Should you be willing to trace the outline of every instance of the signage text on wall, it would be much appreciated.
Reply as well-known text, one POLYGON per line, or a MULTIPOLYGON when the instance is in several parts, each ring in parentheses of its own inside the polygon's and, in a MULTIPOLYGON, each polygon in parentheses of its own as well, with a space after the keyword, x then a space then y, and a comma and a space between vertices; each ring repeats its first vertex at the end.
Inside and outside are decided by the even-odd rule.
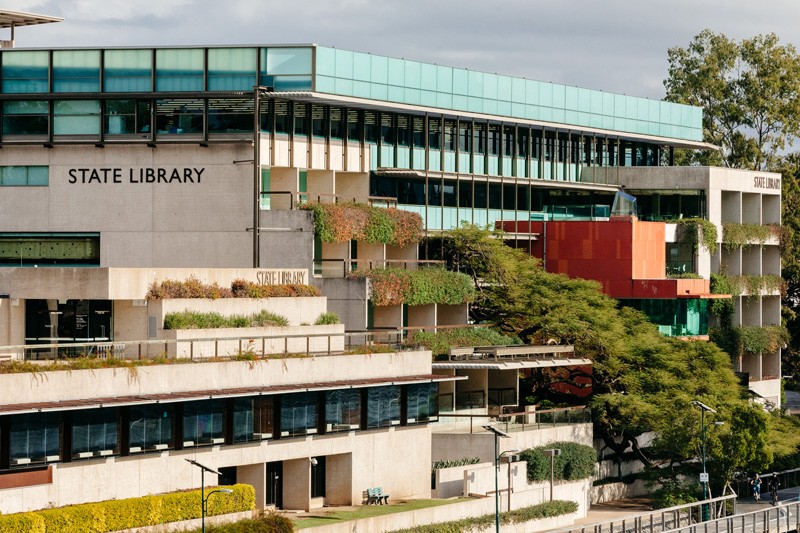
POLYGON ((140 168, 102 167, 100 168, 70 168, 68 172, 70 184, 110 184, 133 183, 163 184, 180 183, 200 183, 206 168, 188 167, 170 167, 140 168))
POLYGON ((256 271, 256 279, 258 284, 263 285, 300 284, 308 284, 308 271, 304 269, 267 269, 256 271))
POLYGON ((779 178, 756 176, 754 179, 754 188, 769 189, 781 189, 781 182, 779 178))

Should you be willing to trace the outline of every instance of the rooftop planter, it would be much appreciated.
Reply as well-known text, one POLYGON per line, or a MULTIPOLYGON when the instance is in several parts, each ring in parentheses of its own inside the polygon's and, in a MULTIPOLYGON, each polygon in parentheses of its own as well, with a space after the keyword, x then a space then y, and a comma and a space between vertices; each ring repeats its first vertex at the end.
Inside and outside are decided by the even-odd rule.
POLYGON ((723 242, 726 248, 730 249, 735 248, 740 246, 745 247, 757 244, 763 245, 773 240, 779 243, 782 235, 782 230, 781 226, 775 225, 743 224, 725 223, 723 226, 723 242))
POLYGON ((457 305, 470 302, 475 299, 475 291, 473 281, 468 275, 439 268, 426 268, 415 270, 408 270, 393 268, 384 269, 358 270, 350 274, 350 278, 366 278, 370 280, 370 298, 375 306, 387 306, 405 304, 413 306, 434 304, 457 305))
POLYGON ((315 233, 325 243, 339 243, 354 240, 375 244, 380 243, 401 246, 416 244, 422 239, 423 220, 417 213, 391 208, 381 208, 359 203, 342 203, 332 204, 314 203, 304 205, 303 208, 314 212, 315 233))
POLYGON ((321 296, 319 289, 309 285, 296 284, 262 285, 239 279, 233 281, 230 288, 221 286, 216 283, 206 284, 192 277, 184 281, 168 280, 152 283, 146 296, 147 300, 189 299, 252 298, 295 297, 314 297, 321 296))

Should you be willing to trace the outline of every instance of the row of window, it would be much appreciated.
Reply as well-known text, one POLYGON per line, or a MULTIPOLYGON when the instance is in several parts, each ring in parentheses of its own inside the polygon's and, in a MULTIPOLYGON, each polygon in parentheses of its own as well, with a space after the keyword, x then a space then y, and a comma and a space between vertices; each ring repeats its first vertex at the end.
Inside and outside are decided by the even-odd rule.
POLYGON ((389 386, 210 400, 14 415, 0 418, 0 468, 11 468, 53 462, 204 446, 242 443, 302 436, 427 423, 438 420, 438 382, 398 386, 389 386))
POLYGON ((49 183, 49 167, 45 166, 0 166, 0 186, 47 186, 49 183))
POLYGON ((308 47, 272 47, 268 48, 202 48, 117 50, 67 50, 5 51, 1 54, 0 85, 3 93, 35 93, 189 91, 249 91, 256 85, 272 86, 277 90, 311 90, 312 49, 308 47))

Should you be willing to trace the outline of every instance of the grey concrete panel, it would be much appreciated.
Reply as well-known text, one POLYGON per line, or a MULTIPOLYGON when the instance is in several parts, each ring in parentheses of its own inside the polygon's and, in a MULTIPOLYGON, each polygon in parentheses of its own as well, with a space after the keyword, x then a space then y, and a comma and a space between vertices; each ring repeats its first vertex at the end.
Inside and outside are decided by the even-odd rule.
POLYGON ((290 211, 262 211, 260 216, 261 238, 261 246, 260 255, 262 268, 300 268, 312 270, 313 266, 313 255, 314 235, 313 212, 304 210, 294 210, 290 211))

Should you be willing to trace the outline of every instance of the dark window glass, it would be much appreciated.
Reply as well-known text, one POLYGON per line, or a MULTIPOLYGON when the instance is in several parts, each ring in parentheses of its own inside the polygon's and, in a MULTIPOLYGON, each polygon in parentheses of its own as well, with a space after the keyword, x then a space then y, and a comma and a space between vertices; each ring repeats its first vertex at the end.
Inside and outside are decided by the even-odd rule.
POLYGON ((487 182, 475 181, 473 187, 474 203, 474 207, 477 208, 483 209, 487 208, 488 188, 487 182))
POLYGON ((3 135, 46 135, 48 132, 49 116, 48 118, 49 103, 45 101, 9 101, 3 103, 3 135))
POLYGON ((275 119, 275 133, 282 134, 288 134, 291 126, 289 112, 289 103, 282 101, 275 101, 274 107, 275 119))
POLYGON ((101 409, 83 410, 74 412, 72 416, 72 459, 107 456, 118 453, 119 449, 118 434, 118 408, 102 408, 101 409))
POLYGON ((474 133, 473 137, 474 143, 474 152, 477 154, 486 154, 486 143, 487 125, 483 123, 476 123, 474 127, 474 133))
POLYGON ((530 209, 530 187, 522 185, 517 187, 517 209, 522 211, 526 211, 530 209))
POLYGON ((460 180, 459 183, 458 195, 459 197, 459 207, 463 207, 468 208, 473 207, 472 202, 472 185, 473 185, 471 181, 464 180, 460 180))
POLYGON ((33 414, 15 415, 10 418, 10 442, 9 457, 11 466, 23 466, 32 464, 56 461, 60 460, 60 415, 56 413, 37 413, 33 414))
POLYGON ((443 205, 446 207, 457 207, 457 198, 456 194, 457 186, 457 181, 453 180, 445 180, 442 190, 443 196, 443 205))
POLYGON ((516 191, 516 186, 507 184, 503 184, 503 208, 507 210, 511 210, 515 209, 516 201, 515 195, 516 191))
POLYGON ((361 395, 359 390, 355 389, 346 389, 342 390, 325 391, 325 410, 326 432, 348 431, 358 429, 360 425, 361 415, 361 395))
POLYGON ((312 132, 314 137, 320 137, 322 138, 327 137, 328 129, 328 119, 326 109, 324 106, 318 105, 312 105, 312 132))
POLYGON ((273 437, 274 427, 274 400, 270 395, 265 397, 243 398, 234 399, 233 412, 233 442, 245 442, 265 440, 273 437))
POLYGON ((412 123, 413 131, 413 148, 425 148, 425 138, 424 117, 413 117, 412 123))
POLYGON ((459 152, 464 153, 470 152, 471 148, 472 140, 471 123, 461 122, 459 125, 459 152))
POLYGON ((395 129, 393 123, 394 115, 389 113, 384 112, 380 114, 381 118, 381 140, 383 144, 388 145, 393 145, 395 142, 395 129))
POLYGON ((438 396, 439 388, 438 383, 410 384, 407 389, 407 424, 426 422, 438 420, 438 396))
POLYGON ((223 433, 223 413, 224 405, 222 400, 212 399, 185 403, 183 421, 183 443, 184 447, 215 444, 220 444, 224 442, 223 433))
POLYGON ((397 115, 397 144, 400 146, 409 146, 410 144, 411 131, 410 126, 410 117, 403 115, 397 115))
POLYGON ((104 129, 105 135, 149 133, 151 126, 151 102, 146 100, 107 100, 105 106, 104 129))
POLYGON ((208 127, 210 133, 252 133, 253 129, 253 103, 252 99, 209 99, 208 104, 208 127))
POLYGON ((488 128, 488 147, 490 155, 499 155, 501 147, 501 129, 499 125, 494 125, 490 124, 488 128))
POLYGON ((501 185, 497 183, 489 183, 489 209, 502 209, 501 185))
POLYGON ((514 152, 515 137, 514 128, 507 126, 503 128, 503 155, 508 156, 512 156, 514 152))
POLYGON ((365 135, 365 141, 369 143, 377 144, 379 136, 378 119, 379 118, 377 113, 370 111, 364 111, 365 135))
POLYGON ((376 387, 368 389, 367 410, 367 428, 375 428, 399 425, 400 421, 400 386, 387 386, 383 387, 376 387))
POLYGON ((316 433, 318 424, 318 393, 314 392, 288 394, 282 397, 280 410, 281 416, 280 420, 281 436, 285 437, 310 434, 316 433))
POLYGON ((361 142, 361 126, 363 119, 362 111, 354 110, 348 110, 347 115, 347 124, 348 140, 356 142, 361 142))
POLYGON ((457 134, 455 121, 449 120, 445 120, 444 125, 444 149, 448 151, 455 151, 456 147, 456 134, 457 134))
POLYGON ((517 139, 517 156, 521 158, 527 157, 528 153, 528 149, 530 137, 530 129, 521 127, 517 131, 518 138, 517 139))
POLYGON ((294 103, 293 108, 294 134, 300 136, 306 136, 309 132, 309 126, 308 107, 306 104, 294 103))
POLYGON ((440 181, 429 180, 428 185, 428 204, 437 206, 441 205, 442 197, 442 186, 440 181))
POLYGON ((331 138, 336 139, 344 139, 345 132, 343 116, 343 109, 336 107, 331 107, 330 110, 331 134, 331 138))
POLYGON ((176 100, 156 100, 156 131, 160 134, 198 134, 203 132, 203 121, 204 105, 201 99, 180 99, 176 100))
POLYGON ((402 204, 419 205, 425 205, 425 183, 421 180, 410 179, 397 182, 397 195, 398 203, 402 204))
POLYGON ((130 411, 129 432, 130 452, 134 453, 146 450, 159 450, 172 448, 172 429, 174 408, 172 404, 158 404, 154 405, 131 406, 130 411))
POLYGON ((430 117, 428 126, 429 148, 431 149, 441 149, 441 122, 439 118, 430 117))

